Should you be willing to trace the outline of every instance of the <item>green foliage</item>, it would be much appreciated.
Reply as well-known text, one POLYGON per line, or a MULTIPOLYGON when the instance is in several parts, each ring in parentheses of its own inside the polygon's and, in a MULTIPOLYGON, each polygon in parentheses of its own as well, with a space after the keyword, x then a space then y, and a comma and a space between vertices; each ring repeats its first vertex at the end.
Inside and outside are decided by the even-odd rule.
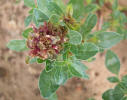
POLYGON ((120 82, 118 81, 120 80, 116 77, 108 77, 109 82, 114 83, 120 82))
MULTIPOLYGON (((82 63, 82 60, 85 60, 87 62, 92 62, 97 58, 93 57, 99 52, 103 52, 107 49, 111 48, 122 40, 127 38, 127 30, 125 26, 127 23, 127 18, 125 14, 119 10, 118 0, 69 0, 66 6, 61 0, 37 0, 37 3, 33 0, 24 0, 24 3, 26 6, 31 8, 28 15, 24 21, 25 26, 28 28, 22 32, 22 36, 26 39, 24 40, 12 40, 8 43, 7 47, 12 50, 20 52, 20 51, 29 50, 29 56, 27 56, 26 62, 31 64, 36 63, 40 64, 45 63, 45 69, 41 72, 39 80, 39 88, 42 96, 50 100, 57 100, 56 90, 62 85, 69 79, 73 77, 77 77, 87 79, 90 77, 86 74, 87 66, 82 63), (112 7, 107 8, 113 11, 112 12, 110 18, 106 18, 103 16, 105 20, 101 21, 101 16, 103 15, 102 11, 104 6, 107 2, 112 4, 112 7), (93 32, 93 28, 98 29, 102 21, 103 25, 99 31, 97 30, 93 32), (48 58, 46 57, 50 55, 49 52, 47 54, 48 49, 51 53, 55 53, 56 54, 48 58), (36 25, 32 28, 28 27, 31 23, 36 25), (31 40, 29 46, 26 42, 28 39, 31 40), (45 35, 45 37, 37 39, 40 35, 45 35), (51 23, 51 26, 46 26, 45 23, 51 23), (60 46, 58 40, 62 40, 59 42, 64 42, 60 46), (42 53, 41 51, 37 56, 37 52, 41 50, 42 48, 42 53), (53 45, 50 47, 50 41, 53 45), (37 35, 39 30, 39 36, 37 35), (115 30, 117 32, 111 32, 115 30), (44 49, 43 45, 46 45, 44 49), (58 34, 54 34, 53 32, 58 34), (53 34, 52 36, 49 34, 53 34), (33 37, 30 35, 34 35, 33 37), (28 50, 27 45, 29 48, 28 50), (40 48, 37 47, 40 46, 40 48), (61 49, 61 51, 58 50, 61 49)), ((116 83, 115 88, 107 90, 102 96, 103 100, 127 100, 126 93, 127 95, 127 75, 123 76, 120 81, 118 77, 120 70, 120 63, 119 59, 115 53, 110 50, 108 50, 106 54, 105 63, 106 66, 109 71, 117 76, 108 77, 108 81, 112 83, 116 83)), ((92 98, 88 100, 95 100, 92 98)))
POLYGON ((86 5, 85 8, 85 13, 94 12, 97 10, 98 10, 98 8, 97 4, 88 4, 90 5, 86 5))
POLYGON ((34 0, 24 0, 24 4, 29 7, 35 7, 35 3, 34 0))
POLYGON ((94 98, 90 98, 87 100, 96 100, 94 98))
POLYGON ((38 9, 39 9, 45 13, 47 16, 49 12, 48 13, 47 5, 48 1, 47 3, 48 0, 37 0, 37 5, 38 9))
POLYGON ((20 52, 25 50, 29 50, 28 49, 26 46, 26 41, 24 40, 11 40, 7 45, 8 48, 15 51, 20 52))
POLYGON ((94 14, 89 14, 86 19, 84 23, 81 28, 82 33, 83 37, 85 36, 93 29, 97 22, 97 16, 94 14))
POLYGON ((120 62, 116 54, 110 50, 108 50, 106 54, 106 56, 105 63, 108 70, 113 73, 117 75, 119 74, 120 68, 120 62))
POLYGON ((102 95, 103 100, 121 100, 123 97, 124 96, 122 91, 120 91, 116 89, 110 89, 106 91, 103 95, 103 97, 102 95))
POLYGON ((114 2, 112 6, 112 8, 113 10, 117 10, 118 6, 118 0, 114 0, 114 2))
POLYGON ((127 75, 126 75, 122 77, 122 82, 127 83, 127 75))
POLYGON ((63 12, 61 8, 54 2, 49 2, 47 6, 49 11, 55 14, 61 15, 62 13, 63 15, 63 12))
POLYGON ((55 65, 54 66, 54 61, 52 60, 46 60, 46 69, 45 67, 46 72, 48 72, 52 70, 52 69, 55 65))
POLYGON ((69 36, 69 42, 74 45, 76 45, 81 44, 82 38, 82 37, 80 33, 76 31, 70 30, 68 34, 69 36))
POLYGON ((32 28, 29 28, 25 30, 24 31, 22 34, 22 35, 24 38, 28 38, 29 34, 34 31, 33 30, 32 28))
POLYGON ((126 97, 124 97, 120 100, 127 100, 127 95, 126 97))
POLYGON ((79 45, 75 46, 77 45, 72 45, 71 47, 71 51, 74 55, 75 53, 75 55, 78 59, 85 60, 86 60, 96 55, 96 54, 99 50, 97 46, 95 44, 91 43, 86 43, 84 44, 79 45))
POLYGON ((60 16, 59 16, 55 14, 53 14, 50 18, 49 20, 54 24, 60 23, 59 22, 60 16))
POLYGON ((46 61, 41 59, 42 58, 37 58, 37 63, 40 64, 44 62, 46 61))
POLYGON ((72 4, 73 8, 73 16, 77 19, 79 19, 83 17, 85 11, 84 0, 80 0, 80 2, 77 0, 70 0, 69 3, 70 4, 72 4))
POLYGON ((24 21, 24 23, 26 27, 29 26, 29 25, 31 22, 33 18, 32 14, 31 16, 30 14, 29 17, 28 15, 24 21))
POLYGON ((48 100, 58 100, 57 97, 56 93, 54 94, 50 97, 49 96, 48 100))
POLYGON ((104 48, 110 48, 120 42, 122 39, 121 35, 117 34, 119 33, 113 32, 103 32, 97 35, 97 36, 99 40, 98 45, 99 47, 104 48))
POLYGON ((35 19, 37 23, 37 24, 41 25, 44 21, 49 19, 47 15, 45 15, 42 11, 35 8, 33 12, 35 17, 35 19))
POLYGON ((50 97, 59 87, 60 85, 64 84, 67 80, 68 79, 75 76, 84 78, 88 79, 88 77, 86 73, 85 74, 86 67, 85 69, 84 65, 77 61, 76 63, 74 60, 74 64, 72 61, 58 61, 54 62, 52 70, 48 72, 45 70, 43 70, 40 76, 39 82, 39 86, 41 93, 42 96, 46 98, 50 97))

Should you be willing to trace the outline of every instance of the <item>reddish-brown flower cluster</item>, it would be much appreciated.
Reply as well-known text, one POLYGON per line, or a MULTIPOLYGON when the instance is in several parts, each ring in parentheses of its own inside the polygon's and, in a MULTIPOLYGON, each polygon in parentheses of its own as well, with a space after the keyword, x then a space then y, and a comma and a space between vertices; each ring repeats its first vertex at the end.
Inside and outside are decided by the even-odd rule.
POLYGON ((43 26, 41 26, 38 28, 37 28, 33 26, 33 33, 29 35, 27 42, 28 49, 29 47, 30 49, 30 56, 34 57, 36 56, 42 58, 43 60, 49 58, 54 59, 52 58, 56 57, 57 53, 58 55, 63 48, 63 44, 68 40, 66 38, 67 30, 64 26, 58 25, 59 26, 54 26, 52 23, 48 22, 49 23, 45 22, 43 26))

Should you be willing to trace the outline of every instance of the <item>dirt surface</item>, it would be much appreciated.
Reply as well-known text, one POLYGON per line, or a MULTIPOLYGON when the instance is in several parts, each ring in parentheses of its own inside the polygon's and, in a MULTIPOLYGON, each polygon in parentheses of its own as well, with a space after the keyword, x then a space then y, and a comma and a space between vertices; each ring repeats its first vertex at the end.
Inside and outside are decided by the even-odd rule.
MULTIPOLYGON (((43 100, 40 95, 38 88, 38 80, 39 74, 43 68, 43 67, 44 66, 35 64, 31 65, 26 65, 24 61, 25 59, 25 53, 17 53, 10 50, 6 47, 6 45, 9 40, 16 39, 20 39, 21 37, 21 32, 23 31, 24 27, 24 19, 27 14, 28 8, 27 9, 24 5, 23 7, 23 1, 18 4, 16 4, 14 0, 0 0, 0 100, 43 100)), ((108 82, 106 78, 112 75, 110 72, 108 72, 104 65, 104 53, 103 53, 96 55, 96 59, 94 62, 90 63, 85 63, 89 68, 88 73, 90 76, 90 80, 85 80, 77 78, 74 78, 68 81, 64 86, 60 87, 58 91, 57 92, 59 99, 60 100, 86 100, 91 97, 93 97, 97 100, 102 100, 101 98, 101 94, 106 90, 113 87, 114 85, 108 82)), ((120 58, 121 62, 121 68, 120 77, 126 74, 127 74, 127 52, 126 54, 127 48, 127 41, 123 41, 120 43, 112 49, 120 58)))

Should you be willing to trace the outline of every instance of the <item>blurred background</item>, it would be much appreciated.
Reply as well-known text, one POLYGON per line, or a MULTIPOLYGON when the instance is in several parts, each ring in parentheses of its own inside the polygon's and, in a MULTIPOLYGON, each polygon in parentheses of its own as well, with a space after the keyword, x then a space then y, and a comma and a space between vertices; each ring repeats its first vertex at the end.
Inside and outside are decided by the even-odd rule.
MULTIPOLYGON (((0 100, 45 100, 41 98, 40 93, 38 87, 38 81, 39 75, 42 70, 44 66, 35 64, 29 65, 25 64, 25 59, 26 53, 19 53, 9 50, 6 46, 6 45, 10 40, 19 38, 20 40, 22 31, 25 29, 24 24, 24 20, 27 15, 27 13, 29 9, 25 6, 24 7, 23 0, 19 2, 15 0, 0 0, 0 100)), ((101 97, 102 93, 106 90, 115 86, 107 81, 107 77, 113 75, 105 68, 104 63, 104 58, 105 53, 101 53, 96 56, 96 60, 91 63, 88 63, 84 62, 89 68, 88 73, 90 76, 90 80, 85 80, 77 78, 74 78, 68 81, 65 85, 60 87, 57 92, 59 100, 87 100, 90 98, 95 98, 95 100, 102 100, 101 97)), ((121 68, 120 77, 126 74, 127 74, 127 40, 125 40, 120 43, 111 49, 119 56, 119 57, 121 61, 121 68)), ((127 6, 127 0, 119 0, 119 4, 123 6, 127 6)))

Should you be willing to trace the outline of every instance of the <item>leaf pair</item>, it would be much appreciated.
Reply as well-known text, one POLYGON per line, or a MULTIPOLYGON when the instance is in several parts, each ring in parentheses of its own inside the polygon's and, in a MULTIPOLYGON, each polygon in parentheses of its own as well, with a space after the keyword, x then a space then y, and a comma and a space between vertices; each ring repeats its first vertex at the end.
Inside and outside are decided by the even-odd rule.
POLYGON ((117 82, 119 83, 115 86, 115 88, 114 89, 110 89, 105 92, 104 93, 102 96, 103 100, 127 100, 127 95, 126 97, 127 91, 127 83, 126 85, 127 81, 127 75, 125 75, 124 77, 123 75, 121 82, 119 79, 115 77, 108 78, 110 79, 110 82, 114 82, 112 83, 117 82))
POLYGON ((25 26, 27 27, 31 22, 32 20, 36 25, 37 26, 42 25, 44 21, 45 21, 49 20, 49 16, 50 17, 54 14, 60 15, 64 13, 63 12, 61 8, 57 5, 57 2, 60 6, 61 5, 63 4, 55 0, 50 0, 52 1, 48 0, 37 0, 37 6, 35 9, 35 4, 34 0, 24 0, 25 5, 29 7, 32 7, 32 10, 30 11, 32 11, 28 17, 26 17, 25 22, 25 26))
POLYGON ((42 96, 46 98, 48 98, 58 89, 60 85, 64 84, 69 78, 74 77, 74 76, 88 79, 88 77, 86 73, 85 72, 85 71, 87 68, 85 65, 80 62, 75 60, 76 61, 56 61, 51 71, 47 72, 46 70, 43 70, 40 76, 39 82, 39 86, 41 93, 42 96))

